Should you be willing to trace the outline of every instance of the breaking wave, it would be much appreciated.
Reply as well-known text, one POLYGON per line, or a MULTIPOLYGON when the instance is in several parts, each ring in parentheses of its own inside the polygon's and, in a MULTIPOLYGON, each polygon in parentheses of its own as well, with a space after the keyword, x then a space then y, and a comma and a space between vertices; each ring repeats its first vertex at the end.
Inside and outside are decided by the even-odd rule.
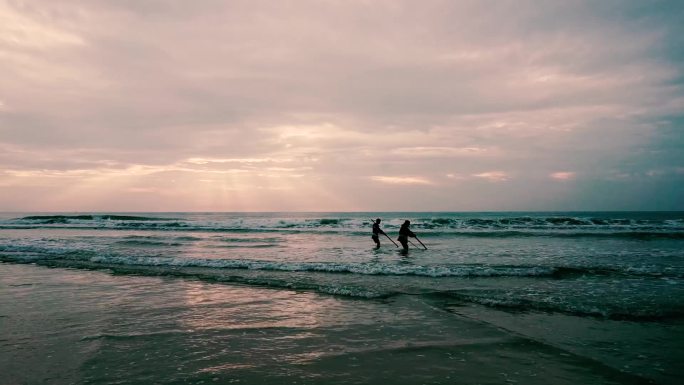
POLYGON ((625 270, 560 267, 502 266, 496 267, 468 266, 436 268, 432 267, 398 268, 387 266, 356 266, 340 264, 287 264, 264 261, 239 261, 185 260, 142 257, 136 258, 120 258, 85 252, 73 252, 59 256, 55 255, 49 256, 27 253, 15 256, 0 251, 0 262, 29 263, 51 267, 74 268, 94 270, 106 270, 114 274, 176 277, 194 279, 210 282, 249 285, 282 289, 307 291, 361 299, 381 299, 401 295, 420 295, 431 300, 437 300, 445 310, 458 312, 459 307, 472 304, 510 312, 535 312, 558 313, 575 316, 638 322, 658 322, 684 318, 684 309, 676 306, 651 306, 623 307, 607 302, 596 304, 577 301, 571 296, 564 299, 552 298, 540 298, 530 299, 520 295, 513 296, 493 291, 472 294, 467 291, 449 290, 406 291, 396 286, 368 285, 372 281, 316 279, 308 276, 274 274, 245 274, 254 271, 345 273, 368 275, 407 275, 433 277, 527 277, 566 278, 578 275, 599 274, 631 274, 625 270))
POLYGON ((16 221, 32 224, 64 224, 87 221, 166 221, 173 220, 170 218, 161 218, 141 216, 121 215, 101 214, 103 215, 91 214, 85 215, 36 215, 17 218, 16 221))
POLYGON ((474 304, 511 312, 533 312, 558 313, 575 316, 624 321, 643 322, 657 322, 684 318, 684 307, 658 307, 648 306, 638 309, 603 304, 599 305, 595 304, 577 303, 568 300, 559 301, 532 300, 518 297, 500 296, 490 293, 486 295, 474 295, 452 291, 430 293, 428 297, 439 300, 446 310, 458 312, 458 307, 468 304, 474 304))

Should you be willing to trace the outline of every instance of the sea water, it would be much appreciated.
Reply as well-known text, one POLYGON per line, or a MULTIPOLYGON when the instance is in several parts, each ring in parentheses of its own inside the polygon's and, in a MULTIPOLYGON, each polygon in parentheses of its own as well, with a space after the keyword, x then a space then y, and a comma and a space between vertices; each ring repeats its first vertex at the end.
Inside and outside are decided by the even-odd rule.
POLYGON ((0 375, 10 382, 105 383, 240 381, 251 383, 369 383, 382 380, 398 383, 452 383, 452 376, 459 376, 459 383, 551 382, 678 383, 684 373, 678 364, 684 357, 684 212, 548 213, 100 213, 0 214, 0 363, 0 375), (393 245, 405 219, 418 236, 407 253, 393 245), (371 239, 371 224, 377 217, 390 238, 381 237, 378 250, 371 239), (81 349, 67 361, 59 350, 81 349))

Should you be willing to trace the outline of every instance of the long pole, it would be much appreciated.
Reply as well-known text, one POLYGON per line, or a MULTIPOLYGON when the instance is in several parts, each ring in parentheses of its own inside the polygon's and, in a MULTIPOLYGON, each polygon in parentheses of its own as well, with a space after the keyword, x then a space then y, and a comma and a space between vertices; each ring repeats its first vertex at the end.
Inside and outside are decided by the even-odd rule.
POLYGON ((399 246, 385 233, 384 235, 397 247, 399 246))
POLYGON ((417 238, 419 237, 415 237, 416 240, 423 246, 426 251, 427 249, 427 248, 420 239, 417 238))

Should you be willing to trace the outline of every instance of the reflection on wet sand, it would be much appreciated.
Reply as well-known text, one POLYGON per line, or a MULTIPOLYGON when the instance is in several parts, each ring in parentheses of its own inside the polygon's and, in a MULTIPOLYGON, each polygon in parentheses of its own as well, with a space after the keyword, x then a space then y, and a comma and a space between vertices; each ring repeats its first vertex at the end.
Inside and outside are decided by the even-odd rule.
POLYGON ((320 325, 319 317, 325 317, 326 303, 332 301, 325 301, 310 293, 299 293, 292 291, 268 290, 257 290, 245 287, 231 287, 195 282, 191 282, 184 289, 184 299, 188 309, 187 313, 179 320, 180 324, 190 329, 211 329, 215 330, 236 329, 297 328, 314 328, 320 325))

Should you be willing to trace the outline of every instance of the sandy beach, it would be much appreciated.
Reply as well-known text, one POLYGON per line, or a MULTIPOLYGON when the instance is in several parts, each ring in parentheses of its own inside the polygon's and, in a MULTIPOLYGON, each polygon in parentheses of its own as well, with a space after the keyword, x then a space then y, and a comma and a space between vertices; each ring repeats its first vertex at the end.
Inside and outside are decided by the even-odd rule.
POLYGON ((139 383, 362 384, 385 382, 400 384, 495 384, 499 383, 556 384, 609 384, 650 383, 646 378, 623 373, 599 362, 491 325, 432 307, 409 296, 382 301, 343 299, 311 293, 206 283, 188 279, 113 275, 109 273, 2 263, 0 267, 0 339, 2 346, 0 370, 5 384, 135 384, 139 383))

